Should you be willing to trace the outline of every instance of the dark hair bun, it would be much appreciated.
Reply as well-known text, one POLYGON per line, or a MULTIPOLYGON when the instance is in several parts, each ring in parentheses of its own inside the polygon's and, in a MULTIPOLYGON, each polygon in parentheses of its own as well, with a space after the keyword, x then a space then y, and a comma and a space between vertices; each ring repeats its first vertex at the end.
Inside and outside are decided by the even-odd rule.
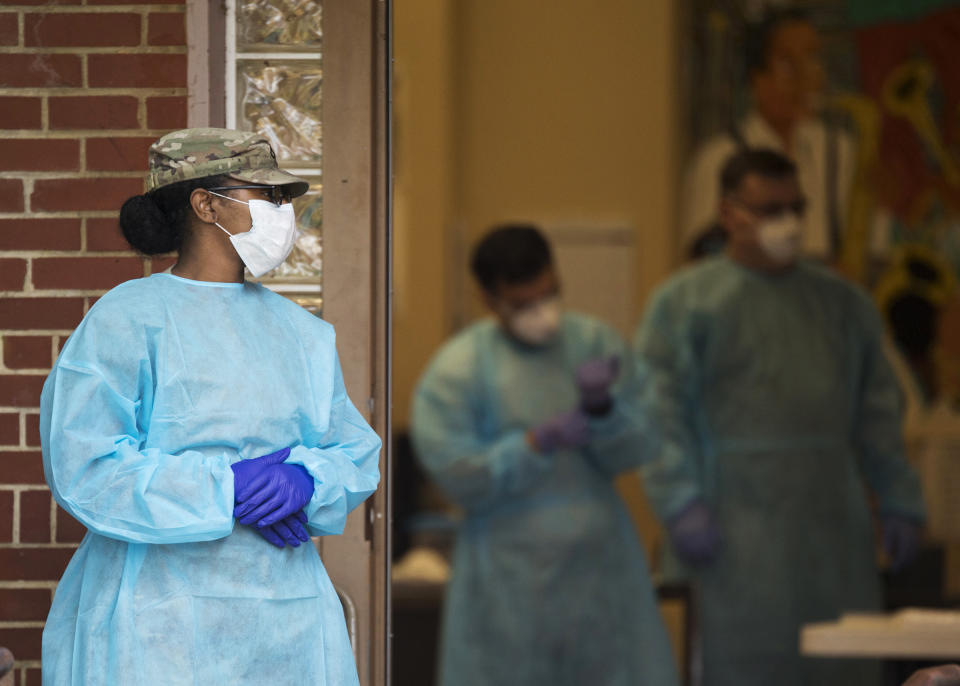
POLYGON ((169 220, 150 194, 133 196, 126 200, 120 211, 120 228, 125 238, 135 250, 147 255, 167 253, 179 249, 181 237, 178 227, 169 220))

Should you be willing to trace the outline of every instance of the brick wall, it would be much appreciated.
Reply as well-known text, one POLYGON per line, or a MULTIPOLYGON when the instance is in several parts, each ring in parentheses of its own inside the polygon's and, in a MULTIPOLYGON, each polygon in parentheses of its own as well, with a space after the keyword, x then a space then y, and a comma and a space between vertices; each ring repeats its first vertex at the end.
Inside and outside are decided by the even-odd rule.
POLYGON ((147 145, 165 132, 186 126, 186 46, 183 0, 0 0, 0 644, 9 647, 18 659, 15 680, 18 685, 40 685, 40 634, 56 584, 85 530, 54 504, 44 483, 39 444, 38 411, 41 386, 60 347, 95 299, 117 283, 167 268, 171 259, 141 259, 129 251, 117 228, 118 208, 128 196, 142 192, 147 145))

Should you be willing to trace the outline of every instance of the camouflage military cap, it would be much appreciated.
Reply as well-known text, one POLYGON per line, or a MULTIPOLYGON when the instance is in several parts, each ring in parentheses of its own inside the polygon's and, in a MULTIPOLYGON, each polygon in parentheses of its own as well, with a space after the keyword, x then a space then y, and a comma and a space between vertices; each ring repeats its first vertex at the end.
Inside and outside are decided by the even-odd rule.
POLYGON ((309 186, 308 182, 278 168, 275 154, 267 140, 257 133, 217 128, 191 128, 172 132, 155 141, 149 148, 147 190, 151 191, 178 182, 218 175, 225 175, 238 180, 254 184, 290 186, 293 198, 306 192, 309 186))

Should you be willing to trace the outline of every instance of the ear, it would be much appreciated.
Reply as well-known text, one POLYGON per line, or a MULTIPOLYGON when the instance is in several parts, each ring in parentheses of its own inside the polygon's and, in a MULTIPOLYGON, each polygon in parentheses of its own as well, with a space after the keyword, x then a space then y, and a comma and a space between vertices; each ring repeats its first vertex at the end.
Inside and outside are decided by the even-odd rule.
POLYGON ((737 207, 726 197, 722 197, 718 209, 718 219, 720 224, 729 232, 736 229, 737 221, 736 213, 737 207))
POLYGON ((217 212, 212 206, 213 195, 202 189, 198 188, 192 191, 189 200, 191 206, 196 216, 204 223, 212 224, 217 221, 217 212))
POLYGON ((481 289, 482 298, 484 303, 488 309, 496 313, 498 309, 497 304, 497 300, 495 296, 485 289, 481 289))

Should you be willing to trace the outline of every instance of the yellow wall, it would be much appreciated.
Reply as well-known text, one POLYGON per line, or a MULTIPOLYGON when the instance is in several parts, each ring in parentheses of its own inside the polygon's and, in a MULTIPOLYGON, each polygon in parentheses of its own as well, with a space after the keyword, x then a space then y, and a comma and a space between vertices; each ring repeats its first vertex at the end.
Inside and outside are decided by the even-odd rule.
POLYGON ((637 227, 637 303, 673 268, 675 251, 673 236, 679 134, 675 8, 670 0, 555 0, 549 3, 508 0, 397 0, 395 6, 395 286, 394 417, 398 430, 407 425, 410 393, 431 352, 457 327, 479 312, 467 271, 468 249, 492 223, 514 219, 556 223, 637 227))
POLYGON ((452 12, 454 4, 451 0, 397 0, 394 21, 395 46, 394 83, 394 328, 394 349, 392 375, 395 426, 400 430, 406 428, 410 395, 419 375, 430 355, 449 334, 447 295, 448 266, 446 256, 454 195, 453 188, 454 74, 452 12))

